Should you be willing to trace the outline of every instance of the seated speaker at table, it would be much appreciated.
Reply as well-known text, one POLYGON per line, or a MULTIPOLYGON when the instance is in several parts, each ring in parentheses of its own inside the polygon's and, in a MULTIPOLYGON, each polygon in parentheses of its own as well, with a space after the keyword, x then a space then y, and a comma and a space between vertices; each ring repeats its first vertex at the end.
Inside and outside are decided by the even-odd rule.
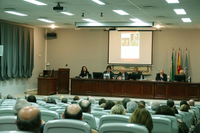
POLYGON ((165 74, 163 70, 159 70, 161 71, 158 73, 157 72, 156 79, 157 80, 167 81, 167 74, 165 74))
POLYGON ((130 74, 129 75, 129 79, 134 79, 132 80, 141 79, 141 76, 143 80, 144 78, 144 74, 143 76, 142 72, 138 71, 138 68, 136 67, 132 70, 134 71, 130 74))
POLYGON ((91 75, 88 70, 86 66, 83 66, 81 70, 81 74, 80 72, 79 76, 85 78, 88 76, 89 79, 91 76, 91 75))
POLYGON ((185 70, 180 70, 178 75, 175 75, 175 81, 180 82, 185 82, 186 81, 186 77, 184 71, 185 70))
POLYGON ((117 79, 123 79, 127 80, 128 78, 128 74, 125 70, 125 68, 121 68, 121 73, 120 71, 117 77, 117 79))
POLYGON ((107 79, 114 79, 114 74, 111 70, 111 66, 107 66, 106 71, 103 72, 103 74, 107 75, 106 78, 107 79))

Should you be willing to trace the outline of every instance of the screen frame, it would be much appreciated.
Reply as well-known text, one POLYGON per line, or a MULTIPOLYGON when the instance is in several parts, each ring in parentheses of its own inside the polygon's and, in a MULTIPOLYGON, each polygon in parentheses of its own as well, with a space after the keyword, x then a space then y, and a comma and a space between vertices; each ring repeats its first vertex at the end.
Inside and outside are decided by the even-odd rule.
POLYGON ((122 63, 124 64, 118 63, 109 63, 109 52, 110 42, 109 44, 110 40, 110 31, 114 31, 113 30, 109 30, 108 35, 108 55, 107 64, 110 65, 120 65, 133 66, 133 65, 136 66, 152 66, 153 64, 153 30, 117 30, 121 32, 122 31, 147 31, 152 32, 152 41, 151 45, 152 43, 151 48, 151 64, 130 64, 122 63))

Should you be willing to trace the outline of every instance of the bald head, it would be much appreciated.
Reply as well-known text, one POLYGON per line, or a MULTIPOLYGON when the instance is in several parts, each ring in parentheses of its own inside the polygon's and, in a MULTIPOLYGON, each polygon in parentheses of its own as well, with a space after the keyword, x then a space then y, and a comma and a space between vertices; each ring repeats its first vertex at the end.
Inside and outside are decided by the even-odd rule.
POLYGON ((31 106, 27 106, 29 107, 25 107, 20 110, 18 114, 16 123, 19 129, 23 131, 32 131, 36 133, 39 133, 40 128, 41 124, 41 115, 40 111, 37 107, 31 106))
POLYGON ((82 120, 82 111, 81 107, 77 104, 72 104, 67 107, 66 108, 64 113, 63 114, 63 119, 73 119, 82 120))
POLYGON ((193 99, 190 99, 189 102, 189 106, 195 106, 195 103, 193 99))
POLYGON ((184 75, 184 70, 180 70, 179 73, 179 75, 184 75))
POLYGON ((83 100, 79 102, 80 107, 81 107, 83 112, 86 113, 90 113, 91 111, 91 102, 87 100, 83 100))

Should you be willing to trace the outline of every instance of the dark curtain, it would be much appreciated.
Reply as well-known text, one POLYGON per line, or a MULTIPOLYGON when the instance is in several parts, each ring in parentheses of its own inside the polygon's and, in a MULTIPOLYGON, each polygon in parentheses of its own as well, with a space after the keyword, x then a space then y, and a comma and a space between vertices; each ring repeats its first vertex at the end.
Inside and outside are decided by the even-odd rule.
POLYGON ((3 22, 0 22, 0 45, 3 45, 3 56, 0 57, 0 80, 8 80, 11 78, 29 78, 32 76, 32 72, 34 67, 34 29, 32 28, 15 25, 3 22))

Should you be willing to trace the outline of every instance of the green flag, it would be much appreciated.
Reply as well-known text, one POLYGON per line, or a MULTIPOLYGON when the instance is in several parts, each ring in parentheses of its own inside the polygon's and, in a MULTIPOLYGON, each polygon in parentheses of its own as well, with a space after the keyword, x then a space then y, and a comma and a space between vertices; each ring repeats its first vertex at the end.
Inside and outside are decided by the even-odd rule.
POLYGON ((172 51, 171 62, 170 73, 171 81, 174 81, 174 50, 172 51))

